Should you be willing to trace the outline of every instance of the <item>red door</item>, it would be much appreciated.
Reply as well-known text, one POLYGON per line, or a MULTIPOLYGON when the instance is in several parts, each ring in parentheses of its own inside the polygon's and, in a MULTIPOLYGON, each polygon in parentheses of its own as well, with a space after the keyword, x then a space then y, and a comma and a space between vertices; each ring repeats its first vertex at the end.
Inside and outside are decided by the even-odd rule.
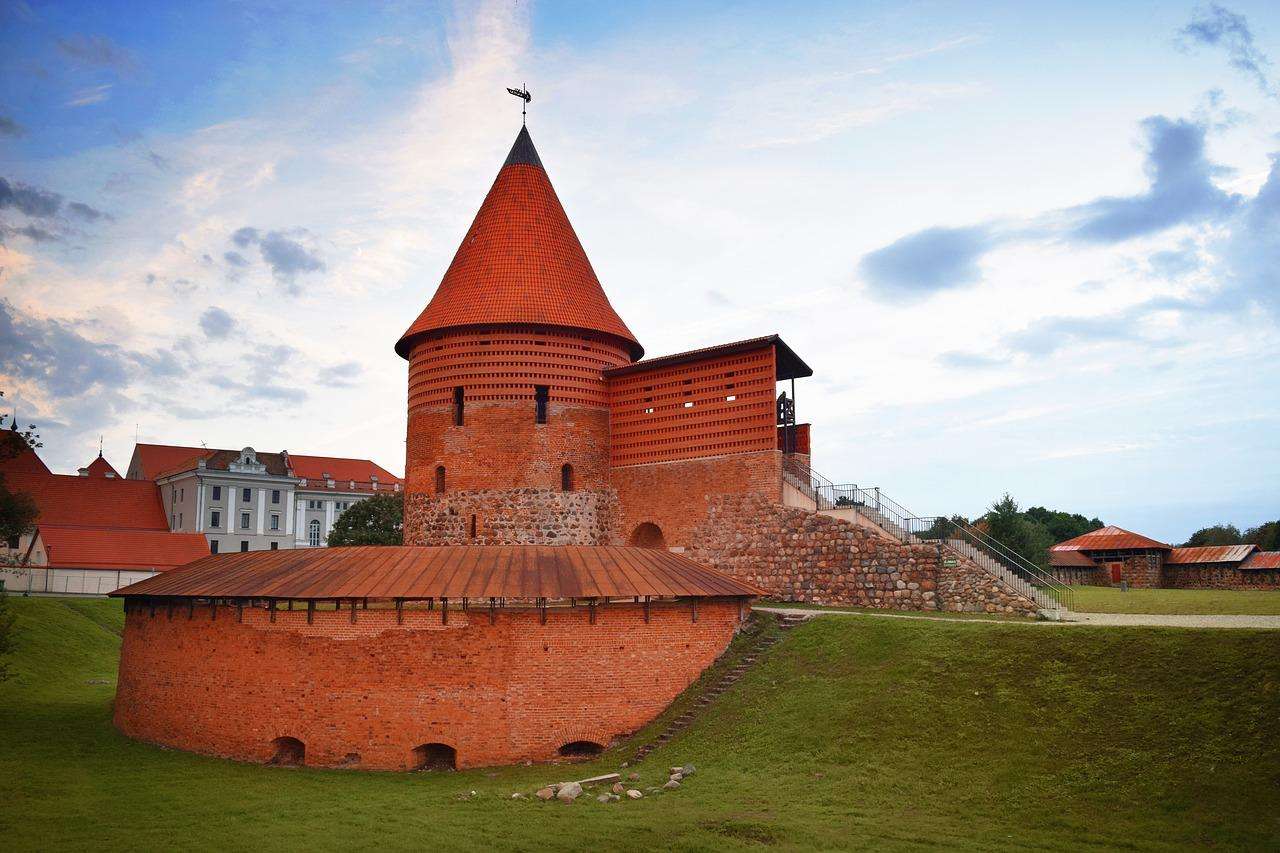
POLYGON ((1118 562, 1108 563, 1112 583, 1120 583, 1122 579, 1122 563, 1118 562))

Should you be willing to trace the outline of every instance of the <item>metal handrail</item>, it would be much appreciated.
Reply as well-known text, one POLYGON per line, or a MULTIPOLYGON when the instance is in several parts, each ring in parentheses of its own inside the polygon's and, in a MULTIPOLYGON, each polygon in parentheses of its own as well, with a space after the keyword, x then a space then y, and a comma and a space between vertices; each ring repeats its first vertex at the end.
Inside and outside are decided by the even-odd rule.
POLYGON ((918 516, 887 496, 877 487, 863 488, 853 484, 834 484, 810 471, 810 482, 814 484, 815 502, 819 509, 851 509, 863 515, 905 543, 914 544, 937 539, 940 548, 945 546, 949 531, 954 531, 956 538, 995 561, 1006 571, 1042 592, 1060 606, 1072 610, 1075 596, 1070 587, 1002 543, 970 525, 940 516, 918 516))

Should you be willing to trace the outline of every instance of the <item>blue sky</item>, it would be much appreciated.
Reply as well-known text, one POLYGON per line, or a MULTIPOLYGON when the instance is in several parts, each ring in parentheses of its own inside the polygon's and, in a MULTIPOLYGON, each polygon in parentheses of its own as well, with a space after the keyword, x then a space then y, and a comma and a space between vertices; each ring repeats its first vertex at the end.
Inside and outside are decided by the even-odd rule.
POLYGON ((71 471, 94 454, 99 433, 116 465, 125 466, 134 439, 372 457, 396 471, 403 466, 405 367, 390 346, 429 298, 519 127, 518 104, 503 87, 526 81, 534 93, 529 126, 563 202, 613 302, 652 355, 777 331, 816 368, 799 387, 799 415, 815 424, 815 467, 836 481, 878 486, 920 514, 977 513, 1006 489, 1024 504, 1072 509, 1173 541, 1217 520, 1249 525, 1280 516, 1280 449, 1280 175, 1272 175, 1280 138, 1280 12, 1270 3, 813 4, 783 12, 774 4, 4 3, 0 4, 0 385, 42 429, 50 463, 71 471))

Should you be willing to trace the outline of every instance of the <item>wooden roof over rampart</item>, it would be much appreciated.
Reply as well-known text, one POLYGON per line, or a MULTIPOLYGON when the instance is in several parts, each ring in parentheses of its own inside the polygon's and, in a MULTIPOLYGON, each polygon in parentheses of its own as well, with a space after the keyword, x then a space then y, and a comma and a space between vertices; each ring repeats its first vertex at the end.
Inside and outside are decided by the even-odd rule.
POLYGON ((364 546, 248 552, 212 555, 116 591, 111 595, 190 598, 339 599, 412 599, 445 598, 558 599, 624 597, 746 597, 764 594, 759 588, 703 566, 679 554, 657 549, 610 546, 364 546))

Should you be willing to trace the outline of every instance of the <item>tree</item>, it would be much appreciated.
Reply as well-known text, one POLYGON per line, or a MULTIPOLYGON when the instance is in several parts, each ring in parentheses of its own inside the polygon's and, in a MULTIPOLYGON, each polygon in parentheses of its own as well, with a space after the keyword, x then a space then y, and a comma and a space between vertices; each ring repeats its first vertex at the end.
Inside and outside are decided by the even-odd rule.
POLYGON ((1050 510, 1044 507, 1032 507, 1025 510, 1026 517, 1046 528, 1055 542, 1063 542, 1104 526, 1102 521, 1096 517, 1089 519, 1078 513, 1050 510))
POLYGON ((1197 530, 1182 547, 1220 546, 1242 544, 1242 537, 1238 528, 1231 524, 1219 524, 1197 530))
MULTIPOLYGON (((6 486, 4 474, 0 471, 0 538, 7 542, 30 532, 38 516, 38 508, 33 498, 26 493, 12 491, 6 486)), ((0 461, 5 461, 42 446, 34 424, 24 430, 19 430, 16 420, 9 424, 9 415, 0 414, 0 461)), ((0 390, 0 397, 4 397, 4 392, 0 390)))
POLYGON ((403 512, 404 502, 402 493, 379 494, 356 504, 345 510, 335 523, 327 539, 328 546, 359 545, 401 545, 403 540, 403 512))
POLYGON ((1280 520, 1265 523, 1256 527, 1250 528, 1243 534, 1242 539, 1244 543, 1256 544, 1262 551, 1280 551, 1280 520))
POLYGON ((1044 567, 1048 565, 1048 550, 1056 541, 1045 526, 1019 511, 1018 503, 1006 492, 1003 497, 991 506, 984 518, 989 536, 1037 566, 1044 567))

